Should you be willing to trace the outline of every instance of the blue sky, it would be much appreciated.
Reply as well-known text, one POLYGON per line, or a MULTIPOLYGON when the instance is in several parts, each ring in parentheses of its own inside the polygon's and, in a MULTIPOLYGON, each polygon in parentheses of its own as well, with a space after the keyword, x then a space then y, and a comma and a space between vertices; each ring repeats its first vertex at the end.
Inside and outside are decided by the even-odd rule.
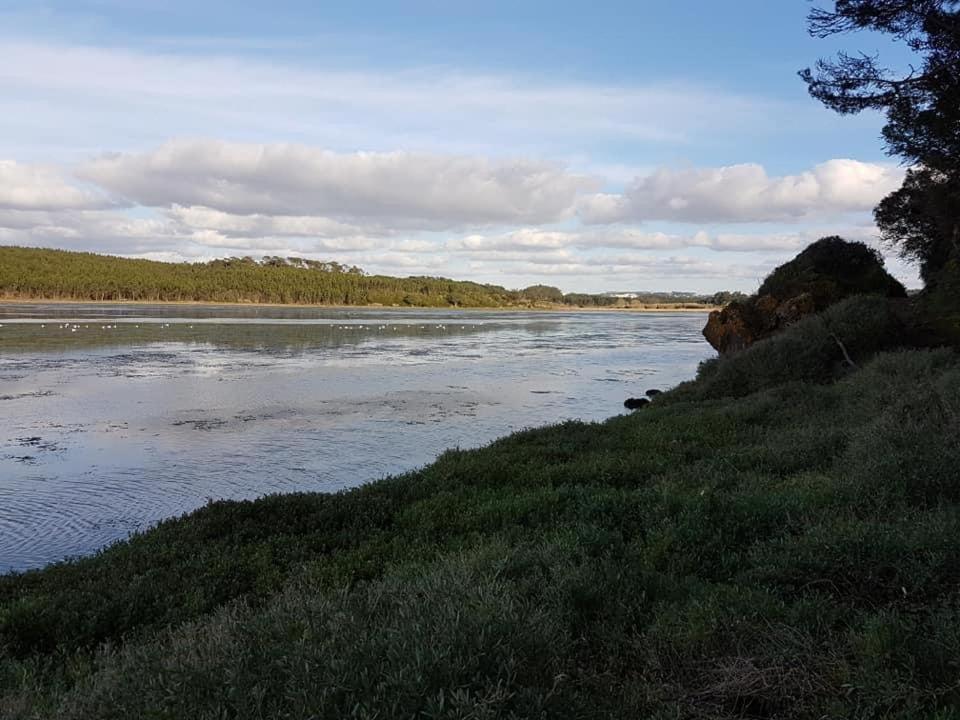
MULTIPOLYGON (((175 260, 198 260, 227 255, 301 255, 357 264, 372 272, 455 276, 516 287, 543 281, 570 291, 754 289, 765 273, 817 237, 830 233, 876 242, 869 209, 901 179, 903 170, 882 153, 879 116, 839 117, 810 100, 795 71, 840 48, 873 52, 898 65, 909 57, 876 35, 816 41, 805 34, 806 0, 660 3, 636 2, 274 2, 270 3, 76 0, 70 2, 0 3, 0 47, 8 61, 0 68, 0 242, 62 247, 175 260)), ((890 268, 914 285, 915 271, 891 257, 890 268)))

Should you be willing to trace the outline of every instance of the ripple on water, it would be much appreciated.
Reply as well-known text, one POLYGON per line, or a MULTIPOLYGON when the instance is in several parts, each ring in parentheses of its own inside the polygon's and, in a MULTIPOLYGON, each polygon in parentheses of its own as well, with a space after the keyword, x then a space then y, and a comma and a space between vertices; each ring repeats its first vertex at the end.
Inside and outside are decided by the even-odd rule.
POLYGON ((43 310, 33 305, 30 324, 19 327, 16 347, 4 335, 0 366, 0 458, 0 568, 24 569, 93 550, 162 519, 195 509, 209 499, 254 497, 271 492, 337 490, 424 465, 448 447, 475 447, 513 430, 569 418, 598 420, 622 412, 623 398, 687 379, 710 350, 700 338, 698 319, 569 313, 549 317, 532 313, 453 313, 446 311, 333 311, 281 308, 275 321, 266 309, 96 308, 57 310, 61 318, 120 317, 119 328, 57 333, 35 321, 43 310))
POLYGON ((23 569, 47 562, 53 557, 60 557, 86 551, 94 541, 100 546, 126 536, 143 525, 144 518, 131 515, 129 509, 136 507, 136 492, 120 483, 112 483, 93 495, 87 484, 65 486, 53 477, 38 477, 34 491, 28 495, 16 498, 16 503, 4 503, 0 510, 0 570, 23 569))

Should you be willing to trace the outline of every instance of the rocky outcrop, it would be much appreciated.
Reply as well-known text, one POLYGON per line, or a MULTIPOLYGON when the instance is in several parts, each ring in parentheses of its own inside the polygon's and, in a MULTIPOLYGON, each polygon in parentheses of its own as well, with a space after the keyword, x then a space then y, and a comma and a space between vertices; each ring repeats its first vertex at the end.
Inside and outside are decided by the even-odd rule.
POLYGON ((710 312, 707 324, 703 330, 703 334, 710 344, 721 354, 740 350, 809 314, 816 312, 818 308, 812 296, 806 292, 796 297, 780 302, 770 294, 752 298, 747 301, 732 303, 721 310, 710 312))
POLYGON ((758 339, 762 331, 755 320, 756 312, 744 302, 735 302, 718 311, 712 311, 709 316, 707 324, 703 330, 703 335, 711 345, 721 354, 738 351, 747 347, 758 339))
POLYGON ((705 338, 721 354, 739 351, 808 315, 818 312, 847 297, 860 294, 878 294, 890 297, 906 297, 906 291, 900 283, 886 272, 880 255, 862 243, 849 243, 837 237, 828 237, 815 242, 789 262, 776 268, 761 286, 759 292, 743 301, 733 302, 721 310, 712 312, 703 331, 705 338))
POLYGON ((777 305, 774 311, 774 315, 776 319, 776 328, 784 327, 795 322, 801 318, 817 311, 817 305, 813 296, 809 293, 803 293, 777 305))

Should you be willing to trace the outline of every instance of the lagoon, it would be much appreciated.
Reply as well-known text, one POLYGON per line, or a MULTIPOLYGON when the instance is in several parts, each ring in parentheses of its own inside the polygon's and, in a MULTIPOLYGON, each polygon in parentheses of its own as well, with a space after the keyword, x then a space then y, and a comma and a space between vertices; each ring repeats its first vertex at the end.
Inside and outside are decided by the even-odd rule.
POLYGON ((248 499, 275 492, 336 491, 425 465, 448 447, 478 447, 512 431, 572 419, 595 421, 623 412, 623 400, 651 388, 667 388, 694 375, 697 364, 714 353, 700 335, 705 313, 459 311, 455 310, 157 305, 34 304, 0 304, 0 571, 31 569, 71 556, 87 554, 165 518, 188 512, 213 499, 248 499))

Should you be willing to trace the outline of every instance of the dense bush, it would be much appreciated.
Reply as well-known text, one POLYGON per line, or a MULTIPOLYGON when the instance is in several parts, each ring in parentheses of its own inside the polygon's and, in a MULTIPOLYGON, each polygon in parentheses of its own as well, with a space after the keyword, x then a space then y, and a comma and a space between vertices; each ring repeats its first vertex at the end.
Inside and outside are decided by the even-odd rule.
POLYGON ((782 301, 804 293, 811 293, 818 308, 823 308, 844 298, 858 294, 875 294, 891 297, 907 297, 903 286, 885 270, 882 255, 860 242, 849 242, 836 236, 822 238, 808 246, 797 257, 775 269, 764 281, 757 292, 757 296, 770 295, 782 301))
POLYGON ((563 302, 564 298, 563 292, 558 288, 541 284, 527 287, 520 292, 522 296, 532 301, 563 302))

